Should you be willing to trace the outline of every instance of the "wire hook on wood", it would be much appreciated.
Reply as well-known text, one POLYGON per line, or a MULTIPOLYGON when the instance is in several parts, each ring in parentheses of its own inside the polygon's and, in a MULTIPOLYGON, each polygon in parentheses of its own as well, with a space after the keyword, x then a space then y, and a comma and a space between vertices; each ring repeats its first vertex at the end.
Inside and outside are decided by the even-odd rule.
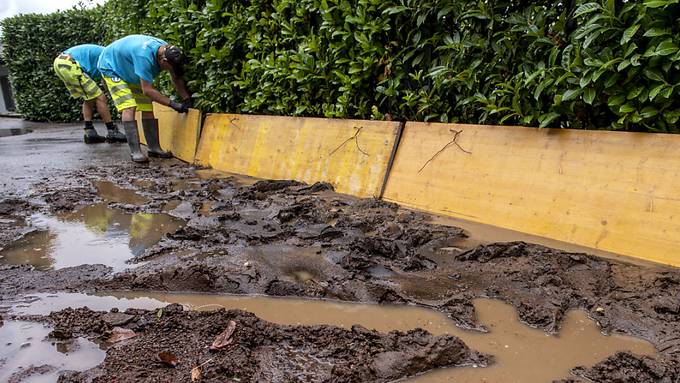
POLYGON ((366 152, 360 147, 358 139, 363 127, 354 127, 356 130, 355 134, 351 137, 346 140, 337 147, 332 151, 330 152, 329 156, 331 156, 341 148, 349 142, 353 140, 355 143, 358 151, 365 155, 365 156, 369 156, 370 155, 366 152))
POLYGON ((461 145, 457 141, 459 135, 464 131, 460 130, 456 130, 450 129, 450 132, 455 133, 451 141, 447 143, 444 147, 437 152, 429 159, 425 163, 419 170, 418 173, 421 173, 424 168, 449 147, 452 145, 456 145, 460 150, 467 154, 471 154, 473 153, 461 147, 461 145))

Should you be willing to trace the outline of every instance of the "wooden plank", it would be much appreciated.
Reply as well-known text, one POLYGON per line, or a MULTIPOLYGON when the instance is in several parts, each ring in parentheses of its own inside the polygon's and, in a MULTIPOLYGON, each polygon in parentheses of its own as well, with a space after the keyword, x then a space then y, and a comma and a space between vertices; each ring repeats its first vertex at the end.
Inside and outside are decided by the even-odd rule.
POLYGON ((407 123, 385 191, 385 199, 420 209, 662 263, 680 266, 680 256, 677 252, 680 240, 680 136, 659 134, 526 128, 512 127, 448 124, 407 123), (461 132, 454 143, 452 130, 461 132))
POLYGON ((226 114, 209 114, 206 118, 196 158, 198 164, 220 170, 268 179, 293 179, 309 183, 321 181, 331 183, 338 192, 363 197, 378 196, 386 171, 398 128, 399 122, 390 122, 263 116, 226 114))

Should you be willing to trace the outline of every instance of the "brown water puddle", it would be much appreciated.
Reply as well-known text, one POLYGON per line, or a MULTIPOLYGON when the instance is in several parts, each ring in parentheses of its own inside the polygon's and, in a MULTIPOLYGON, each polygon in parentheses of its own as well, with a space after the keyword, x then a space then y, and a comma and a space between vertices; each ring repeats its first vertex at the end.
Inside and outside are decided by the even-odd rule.
POLYGON ((84 338, 78 338, 68 341, 58 341, 48 339, 48 335, 52 329, 42 324, 30 322, 16 321, 6 321, 0 328, 0 382, 6 382, 11 380, 25 382, 56 382, 60 371, 72 370, 77 371, 84 371, 100 364, 105 359, 105 352, 94 343, 84 338))
POLYGON ((97 190, 97 194, 102 197, 105 201, 110 202, 123 203, 127 204, 140 205, 147 203, 149 199, 138 194, 134 191, 129 189, 124 189, 109 181, 99 181, 94 183, 97 190))
POLYGON ((553 336, 519 323, 514 307, 497 300, 479 299, 474 302, 480 322, 489 329, 488 333, 464 330, 457 327, 443 314, 422 307, 355 304, 328 301, 262 297, 136 292, 118 292, 104 296, 91 296, 80 294, 37 295, 13 305, 11 312, 15 314, 44 314, 69 306, 75 307, 86 306, 96 310, 105 310, 116 307, 122 310, 131 307, 151 309, 161 307, 166 303, 179 303, 193 310, 211 310, 221 308, 247 310, 266 320, 280 324, 299 325, 327 324, 348 328, 355 324, 383 332, 395 330, 405 331, 419 327, 435 334, 451 334, 459 337, 471 348, 494 356, 497 363, 485 368, 472 366, 461 368, 439 370, 408 380, 414 382, 451 382, 480 383, 485 382, 506 383, 510 382, 542 383, 569 376, 570 369, 577 366, 590 366, 619 351, 629 351, 642 355, 655 355, 655 349, 650 343, 640 339, 619 335, 604 336, 596 324, 581 311, 572 311, 567 314, 558 336, 553 336))
POLYGON ((30 264, 41 270, 58 269, 85 264, 103 264, 112 267, 116 272, 129 267, 126 262, 133 257, 140 255, 148 248, 154 245, 167 233, 173 232, 181 227, 181 221, 164 214, 136 213, 132 214, 109 208, 104 204, 96 204, 83 207, 73 213, 56 217, 36 215, 31 218, 31 224, 41 229, 22 238, 0 253, 0 263, 11 264, 30 264))

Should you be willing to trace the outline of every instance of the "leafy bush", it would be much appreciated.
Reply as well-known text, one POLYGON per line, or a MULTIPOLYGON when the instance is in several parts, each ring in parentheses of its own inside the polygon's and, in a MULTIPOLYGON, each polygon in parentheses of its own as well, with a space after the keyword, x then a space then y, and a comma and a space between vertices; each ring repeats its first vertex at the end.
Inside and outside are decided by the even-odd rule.
MULTIPOLYGON (((680 0, 578 0, 525 2, 517 0, 248 0, 111 0, 101 9, 107 21, 106 41, 131 33, 151 33, 183 47, 192 61, 188 72, 189 84, 197 97, 196 105, 206 111, 348 118, 362 118, 526 125, 530 126, 677 132, 680 115, 680 21, 680 0)), ((166 77, 160 84, 170 91, 166 77)))
POLYGON ((146 15, 134 16, 145 21, 146 29, 184 47, 192 58, 190 84, 198 97, 197 105, 209 111, 311 116, 420 120, 540 126, 677 132, 680 104, 677 100, 680 81, 680 29, 678 0, 621 1, 615 0, 554 2, 550 1, 374 0, 251 0, 135 0, 145 2, 146 15))
POLYGON ((101 13, 99 9, 74 9, 45 15, 33 14, 20 15, 5 19, 0 22, 2 30, 0 41, 4 47, 3 56, 10 72, 11 83, 14 89, 18 109, 25 118, 38 121, 72 121, 81 119, 81 102, 71 99, 63 84, 53 71, 53 61, 60 52, 72 46, 85 43, 98 43, 102 41, 104 24, 100 19, 101 13))

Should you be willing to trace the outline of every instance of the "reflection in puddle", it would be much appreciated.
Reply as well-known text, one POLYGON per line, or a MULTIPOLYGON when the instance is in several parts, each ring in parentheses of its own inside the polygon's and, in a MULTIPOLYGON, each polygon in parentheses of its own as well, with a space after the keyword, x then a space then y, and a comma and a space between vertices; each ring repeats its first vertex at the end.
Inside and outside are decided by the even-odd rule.
POLYGON ((629 351, 642 355, 652 355, 656 352, 650 343, 636 338, 618 335, 603 336, 595 323, 580 311, 572 311, 567 314, 559 336, 553 336, 521 324, 513 307, 497 300, 479 299, 474 302, 480 322, 489 329, 489 333, 469 331, 458 328, 443 314, 420 307, 355 304, 315 300, 215 295, 151 293, 147 292, 118 292, 108 296, 89 296, 81 294, 36 295, 19 305, 14 303, 12 314, 43 314, 69 306, 87 306, 96 310, 107 310, 113 307, 123 310, 130 307, 151 309, 161 307, 166 303, 179 303, 191 309, 210 310, 219 308, 240 309, 252 312, 261 318, 275 323, 298 325, 330 324, 349 329, 354 323, 383 332, 395 330, 405 331, 420 327, 434 334, 451 334, 459 337, 471 348, 495 356, 496 363, 486 368, 476 368, 472 367, 440 370, 409 380, 415 382, 456 382, 477 383, 486 382, 505 383, 509 382, 542 383, 569 376, 569 369, 581 365, 590 366, 619 351, 629 351))
POLYGON ((105 201, 138 205, 142 205, 148 202, 148 198, 141 196, 132 190, 124 189, 109 181, 99 181, 95 183, 97 190, 97 194, 102 197, 105 201))
POLYGON ((70 370, 83 371, 95 367, 105 359, 105 353, 97 345, 83 338, 79 338, 66 342, 58 342, 46 339, 51 330, 50 328, 38 323, 18 321, 6 321, 0 328, 0 381, 4 382, 22 377, 21 382, 56 382, 60 371, 70 370), (31 371, 31 367, 37 368, 31 371))
POLYGON ((84 206, 74 213, 55 218, 43 215, 36 215, 32 217, 31 223, 42 230, 28 235, 0 253, 0 263, 11 264, 30 264, 41 270, 58 269, 85 264, 103 264, 112 267, 116 272, 129 267, 125 262, 133 257, 140 255, 148 248, 155 244, 167 233, 176 231, 181 225, 181 221, 164 214, 136 213, 132 214, 109 208, 103 204, 84 206))

